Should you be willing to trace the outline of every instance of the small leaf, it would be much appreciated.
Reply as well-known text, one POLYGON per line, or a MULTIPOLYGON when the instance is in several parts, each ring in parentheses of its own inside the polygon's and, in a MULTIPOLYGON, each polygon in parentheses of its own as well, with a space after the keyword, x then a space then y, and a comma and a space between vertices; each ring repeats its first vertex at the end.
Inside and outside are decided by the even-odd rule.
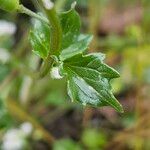
POLYGON ((59 16, 62 28, 63 35, 62 42, 62 49, 66 49, 68 47, 77 40, 77 37, 80 33, 81 22, 80 21, 80 17, 77 12, 73 9, 70 10, 66 12, 61 13, 60 16, 59 16))
POLYGON ((78 14, 75 10, 76 9, 72 9, 64 13, 61 13, 59 17, 60 17, 60 20, 62 28, 63 35, 62 42, 62 46, 61 51, 60 58, 62 61, 68 58, 78 54, 81 53, 87 49, 92 39, 92 37, 93 36, 89 35, 80 34, 80 29, 81 25, 80 18, 78 14))
MULTIPOLYGON (((92 39, 92 37, 93 36, 89 35, 80 34, 80 29, 81 25, 80 18, 78 14, 75 10, 76 9, 72 9, 68 11, 60 14, 59 13, 59 17, 62 29, 62 42, 61 47, 60 60, 62 61, 73 56, 83 52, 87 49, 92 39)), ((48 25, 38 20, 35 20, 34 26, 30 33, 30 41, 33 48, 33 52, 44 59, 47 55, 50 49, 50 29, 48 25)))
POLYGON ((33 28, 30 32, 30 37, 29 37, 31 44, 33 48, 33 52, 37 55, 43 58, 44 59, 47 55, 50 49, 50 29, 48 25, 36 19, 34 23, 34 27, 33 28))
POLYGON ((76 100, 82 103, 83 104, 88 104, 94 106, 111 106, 119 112, 123 112, 122 106, 119 103, 113 95, 113 94, 111 90, 110 80, 113 78, 119 77, 119 76, 118 72, 113 69, 105 64, 103 63, 104 55, 100 53, 96 53, 98 54, 92 54, 84 56, 81 55, 81 54, 65 60, 63 63, 63 72, 66 76, 67 74, 68 82, 68 93, 72 100, 76 100))
POLYGON ((60 60, 64 61, 66 59, 76 55, 80 53, 83 53, 88 47, 88 46, 92 39, 92 36, 90 35, 84 35, 82 34, 78 36, 78 39, 76 39, 76 42, 72 44, 61 52, 60 56, 60 60))

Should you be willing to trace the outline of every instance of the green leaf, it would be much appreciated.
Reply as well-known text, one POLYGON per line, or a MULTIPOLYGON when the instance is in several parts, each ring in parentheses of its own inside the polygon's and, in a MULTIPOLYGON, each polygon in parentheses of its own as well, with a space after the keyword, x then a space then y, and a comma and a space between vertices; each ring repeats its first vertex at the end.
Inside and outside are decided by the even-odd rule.
POLYGON ((50 49, 50 29, 48 25, 36 19, 35 18, 34 26, 32 30, 30 32, 30 37, 29 37, 31 44, 33 48, 33 52, 37 55, 43 58, 43 59, 47 56, 50 49))
POLYGON ((0 121, 1 119, 0 124, 0 130, 4 129, 5 128, 10 128, 11 124, 12 126, 13 121, 11 117, 8 113, 5 105, 4 99, 2 99, 2 95, 0 95, 0 121))
POLYGON ((84 105, 88 104, 94 106, 111 106, 119 112, 123 112, 122 106, 119 103, 113 95, 112 91, 111 90, 110 79, 119 77, 119 73, 104 63, 103 62, 104 58, 105 58, 103 54, 99 53, 95 53, 93 54, 83 56, 80 54, 65 60, 63 63, 63 74, 67 75, 68 81, 68 93, 72 100, 76 100, 80 102, 84 105))
POLYGON ((63 35, 62 42, 62 47, 61 49, 62 51, 60 55, 60 60, 62 60, 62 61, 68 58, 76 55, 80 53, 81 53, 87 49, 92 39, 92 37, 93 36, 89 35, 80 34, 80 29, 81 25, 80 18, 78 14, 75 10, 76 9, 72 9, 64 13, 61 13, 59 17, 60 17, 60 20, 62 28, 63 35))
POLYGON ((80 143, 77 143, 74 141, 73 140, 64 138, 65 139, 59 140, 58 139, 55 143, 54 141, 53 148, 53 150, 81 150, 84 149, 80 147, 82 146, 78 144, 80 143))
POLYGON ((103 149, 107 142, 107 139, 105 134, 101 131, 91 128, 88 128, 83 131, 81 139, 85 146, 89 147, 88 148, 93 150, 93 149, 97 150, 95 149, 99 150, 97 149, 103 149))
POLYGON ((60 55, 60 60, 63 61, 66 59, 76 55, 80 53, 83 53, 88 47, 88 46, 92 39, 92 36, 90 35, 86 35, 80 34, 76 40, 77 41, 65 49, 64 48, 60 55))
POLYGON ((10 72, 10 68, 9 67, 5 65, 0 63, 0 83, 3 81, 10 72))
MULTIPOLYGON (((70 10, 59 14, 59 17, 62 29, 62 42, 61 49, 60 60, 62 61, 66 59, 76 55, 85 51, 90 43, 92 39, 92 37, 93 36, 89 35, 80 34, 80 29, 81 25, 80 18, 78 14, 75 10, 76 9, 72 9, 70 10)), ((44 59, 47 55, 50 49, 50 29, 48 25, 38 20, 35 20, 34 26, 30 33, 30 41, 33 48, 33 52, 44 59)))
POLYGON ((77 37, 80 33, 81 22, 80 21, 80 17, 76 11, 74 10, 76 9, 72 9, 66 12, 64 12, 59 15, 60 21, 62 28, 63 35, 62 42, 62 49, 65 49, 71 45, 71 44, 75 42, 78 37, 77 37))

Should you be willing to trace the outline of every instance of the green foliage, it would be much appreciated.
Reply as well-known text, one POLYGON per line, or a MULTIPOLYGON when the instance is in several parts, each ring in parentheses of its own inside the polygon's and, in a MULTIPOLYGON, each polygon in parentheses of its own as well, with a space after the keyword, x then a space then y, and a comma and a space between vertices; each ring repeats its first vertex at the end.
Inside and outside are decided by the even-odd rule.
MULTIPOLYGON (((0 35, 0 47, 3 48, 1 52, 8 51, 9 60, 0 62, 0 96, 3 100, 0 99, 0 130, 1 144, 3 144, 5 135, 8 128, 17 128, 21 122, 32 121, 36 117, 37 125, 33 125, 33 134, 29 136, 30 142, 30 147, 25 149, 35 149, 38 147, 45 148, 47 147, 45 142, 50 143, 48 136, 52 130, 56 140, 53 146, 53 150, 80 150, 84 149, 89 150, 101 150, 106 148, 111 149, 113 143, 117 136, 125 136, 123 131, 120 135, 115 132, 128 129, 132 132, 125 135, 127 140, 120 140, 119 145, 115 144, 113 149, 119 149, 120 144, 122 149, 150 149, 150 143, 146 135, 149 126, 149 122, 144 120, 149 120, 149 110, 150 72, 150 63, 149 59, 150 53, 150 30, 149 26, 150 22, 150 12, 148 0, 142 0, 141 4, 132 8, 133 14, 137 11, 140 13, 142 7, 143 12, 141 23, 128 26, 124 30, 122 25, 122 35, 111 31, 111 27, 105 30, 105 28, 97 31, 99 24, 107 23, 107 9, 112 9, 118 17, 117 26, 121 25, 119 19, 119 13, 130 11, 129 7, 131 3, 127 0, 123 2, 126 5, 119 5, 122 4, 118 0, 112 5, 108 3, 108 7, 104 7, 104 3, 110 0, 77 0, 79 10, 83 16, 84 32, 89 30, 97 35, 95 48, 103 51, 107 56, 106 62, 113 65, 119 72, 121 77, 116 80, 112 80, 120 76, 114 69, 105 64, 104 54, 98 53, 87 54, 88 47, 93 36, 80 33, 81 24, 79 15, 74 9, 61 13, 56 13, 59 26, 62 30, 61 34, 56 34, 53 37, 53 33, 57 33, 57 27, 53 28, 53 21, 49 21, 50 17, 47 12, 45 16, 28 11, 28 14, 34 13, 32 17, 38 16, 39 20, 35 20, 33 27, 30 34, 30 39, 33 51, 38 57, 30 53, 30 48, 26 39, 26 32, 29 26, 28 19, 24 18, 13 17, 7 13, 1 11, 2 24, 4 19, 17 22, 17 33, 14 35, 10 34, 8 35, 4 33, 0 35), (67 104, 68 99, 66 95, 66 79, 68 86, 68 93, 72 101, 96 107, 109 105, 118 111, 122 111, 122 108, 114 96, 113 92, 120 98, 126 107, 126 113, 120 117, 114 111, 107 109, 87 109, 83 111, 80 106, 70 102, 67 104), (52 80, 49 75, 43 79, 38 79, 42 77, 37 77, 45 63, 45 59, 49 61, 48 72, 42 76, 48 75, 52 66, 51 74, 52 80), (145 134, 139 135, 138 138, 132 133, 139 120, 141 122, 139 126, 140 131, 144 127, 145 134), (42 131, 38 128, 38 119, 45 129, 42 131), (20 104, 17 109, 12 105, 11 101, 16 102, 20 104), (99 8, 100 12, 100 19, 94 11, 99 8), (72 139, 59 140, 58 137, 66 138, 67 137, 72 139), (55 36, 60 35, 60 40, 55 40, 55 36), (27 119, 22 110, 26 110, 27 119), (7 102, 7 107, 4 106, 5 99, 7 102), (87 12, 90 12, 90 20, 88 17, 87 12), (81 121, 82 117, 84 126, 82 127, 81 121), (59 78, 65 77, 61 80, 55 80, 59 78), (87 129, 85 127, 89 126, 93 128, 87 129), (103 5, 96 6, 99 2, 103 5), (14 120, 9 114, 14 115, 14 120), (57 57, 52 54, 56 54, 55 49, 57 52, 57 57), (142 112, 142 116, 136 115, 142 112), (105 132, 102 132, 104 128, 105 132)), ((75 0, 56 0, 56 2, 65 3, 60 7, 56 10, 62 10, 70 7, 70 4, 75 0)), ((5 53, 1 53, 3 58, 5 53)), ((2 4, 0 2, 0 9, 2 4)), ((53 11, 53 18, 55 13, 53 11)))
POLYGON ((19 5, 19 0, 0 0, 0 8, 7 11, 14 11, 18 9, 19 5))
POLYGON ((60 19, 63 33, 62 44, 62 51, 60 55, 60 58, 62 61, 79 53, 81 53, 88 48, 88 46, 92 39, 92 36, 90 35, 86 35, 80 34, 80 26, 81 28, 80 18, 76 11, 74 9, 70 9, 72 10, 60 14, 60 19))
POLYGON ((36 19, 34 21, 34 26, 30 33, 30 41, 33 48, 33 52, 44 59, 47 55, 50 49, 50 29, 48 25, 43 23, 43 22, 40 21, 36 19))
POLYGON ((85 146, 89 148, 89 150, 94 150, 98 149, 96 150, 100 149, 99 150, 103 148, 106 143, 106 137, 104 133, 96 130, 94 129, 85 129, 85 130, 82 135, 82 141, 85 146))
MULTIPOLYGON (((85 35, 80 33, 81 24, 79 15, 75 10, 73 4, 72 7, 69 11, 61 13, 58 16, 53 14, 52 20, 51 21, 55 20, 55 23, 60 23, 60 27, 62 31, 62 38, 61 43, 54 42, 50 43, 51 41, 56 40, 57 42, 57 37, 51 37, 57 35, 52 33, 58 31, 53 31, 54 25, 50 26, 44 22, 37 20, 35 20, 33 28, 30 33, 30 41, 33 48, 33 52, 39 56, 44 60, 50 61, 49 58, 50 54, 55 54, 51 51, 51 47, 58 48, 58 46, 53 46, 56 44, 61 45, 60 49, 59 56, 50 56, 54 58, 55 63, 60 69, 61 74, 67 77, 68 89, 68 93, 72 101, 78 101, 85 105, 87 104, 93 106, 111 106, 119 112, 123 112, 122 106, 119 103, 114 96, 111 90, 110 80, 119 77, 119 73, 107 65, 103 62, 104 58, 104 55, 100 53, 93 53, 85 56, 85 51, 87 50, 90 43, 92 39, 92 35, 85 35)), ((49 70, 49 64, 52 64, 48 62, 48 63, 44 69, 42 76, 49 70)), ((11 1, 18 5, 17 1, 11 1)), ((39 14, 38 18, 41 17, 45 17, 39 14)), ((14 6, 14 10, 15 8, 18 6, 14 6)), ((6 3, 4 0, 3 4, 6 3)), ((58 27, 59 29, 59 24, 58 27)))
POLYGON ((53 146, 53 150, 82 150, 82 149, 79 144, 76 143, 70 139, 64 139, 62 140, 56 141, 53 146))
POLYGON ((9 72, 9 68, 6 66, 2 64, 0 64, 0 83, 2 81, 9 72))
POLYGON ((116 109, 117 111, 121 112, 123 111, 121 106, 112 94, 111 89, 110 82, 109 84, 110 79, 118 77, 119 75, 115 70, 109 67, 105 64, 103 63, 104 55, 99 53, 95 53, 97 54, 84 55, 86 56, 78 55, 74 56, 69 59, 65 60, 63 64, 63 70, 65 75, 66 73, 68 80, 68 93, 72 100, 76 100, 80 102, 85 105, 89 104, 93 106, 107 106, 109 105, 116 109))
POLYGON ((63 35, 62 44, 62 49, 66 49, 68 47, 72 44, 76 42, 77 37, 80 32, 80 27, 81 25, 79 16, 74 9, 71 9, 71 10, 60 14, 59 16, 62 28, 63 35))
POLYGON ((10 127, 12 123, 12 119, 8 113, 3 100, 0 96, 0 121, 1 119, 0 124, 0 129, 6 128, 10 127))
POLYGON ((77 37, 75 40, 75 42, 65 49, 64 48, 60 55, 60 58, 62 61, 66 59, 76 55, 80 53, 84 52, 84 50, 85 50, 89 47, 87 47, 91 41, 92 40, 92 36, 88 35, 84 35, 82 34, 78 36, 77 37))
MULTIPOLYGON (((70 9, 72 10, 60 14, 59 17, 61 24, 63 35, 62 41, 62 45, 61 49, 62 51, 60 55, 60 59, 63 60, 70 57, 75 55, 79 53, 79 52, 83 53, 82 52, 87 49, 87 45, 91 42, 92 38, 92 36, 90 35, 86 35, 80 34, 80 27, 81 25, 79 16, 75 10, 74 9, 70 9)), ((33 48, 34 49, 33 52, 44 59, 48 54, 48 53, 50 50, 50 29, 47 25, 42 22, 38 20, 35 20, 33 29, 31 30, 30 35, 30 41, 33 48)))
MULTIPOLYGON (((60 69, 60 73, 64 76, 67 76, 68 84, 68 93, 72 101, 79 101, 84 105, 88 104, 92 106, 111 106, 119 112, 123 112, 122 107, 113 95, 111 88, 110 81, 111 79, 119 77, 119 73, 107 65, 103 62, 104 58, 104 55, 100 53, 95 53, 87 55, 84 55, 85 51, 92 40, 92 36, 88 35, 80 34, 80 26, 81 28, 80 17, 73 7, 72 9, 66 12, 59 14, 59 18, 62 30, 62 41, 60 53, 59 57, 57 59, 57 63, 60 69)), ((44 59, 50 53, 50 43, 49 45, 50 37, 50 31, 47 25, 39 22, 41 21, 36 21, 34 27, 34 28, 31 32, 30 37, 31 43, 34 49, 34 52, 44 59)))

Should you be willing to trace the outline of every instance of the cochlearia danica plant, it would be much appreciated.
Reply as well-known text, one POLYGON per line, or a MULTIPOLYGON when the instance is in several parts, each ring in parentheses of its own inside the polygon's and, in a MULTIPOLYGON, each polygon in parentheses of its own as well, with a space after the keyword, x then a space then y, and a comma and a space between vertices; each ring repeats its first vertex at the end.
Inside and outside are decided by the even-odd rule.
POLYGON ((56 12, 54 4, 49 0, 39 0, 38 2, 42 9, 42 13, 35 13, 30 10, 26 8, 17 0, 0 0, 0 8, 4 10, 9 12, 13 12, 24 13, 30 16, 35 18, 34 24, 30 32, 29 37, 34 53, 40 57, 43 61, 40 70, 33 76, 38 79, 42 78, 47 75, 54 66, 58 68, 59 73, 62 77, 66 77, 67 81, 67 86, 68 94, 72 101, 77 101, 85 105, 90 105, 96 107, 106 106, 110 106, 114 108, 117 112, 123 112, 123 108, 114 96, 112 90, 110 83, 111 79, 119 77, 119 73, 115 70, 104 63, 105 55, 101 53, 93 53, 87 54, 87 50, 90 43, 92 39, 92 35, 84 34, 80 33, 81 23, 79 14, 75 11, 75 3, 72 4, 71 9, 65 12, 56 12))

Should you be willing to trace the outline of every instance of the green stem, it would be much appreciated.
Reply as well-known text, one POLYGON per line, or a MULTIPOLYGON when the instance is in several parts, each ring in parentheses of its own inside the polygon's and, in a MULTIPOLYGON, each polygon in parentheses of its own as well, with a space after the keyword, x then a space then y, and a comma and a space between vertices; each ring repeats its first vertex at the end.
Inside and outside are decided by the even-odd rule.
POLYGON ((56 12, 54 7, 50 8, 51 9, 45 8, 44 4, 42 0, 40 0, 40 3, 44 9, 45 12, 49 21, 51 26, 51 30, 50 45, 50 50, 48 55, 46 59, 45 59, 43 64, 41 68, 39 77, 44 77, 49 71, 54 61, 51 57, 51 55, 55 55, 58 56, 59 54, 59 53, 61 46, 62 35, 62 31, 59 19, 56 12))
POLYGON ((55 60, 51 58, 49 54, 48 56, 44 61, 40 69, 40 71, 38 75, 37 74, 37 78, 42 78, 46 75, 48 75, 46 74, 50 71, 52 64, 53 66, 54 61, 55 60))
POLYGON ((44 61, 42 65, 39 73, 35 75, 35 78, 41 78, 45 76, 49 71, 54 61, 55 60, 51 58, 51 55, 54 55, 59 56, 59 52, 61 47, 62 33, 62 31, 59 19, 57 15, 56 11, 54 7, 50 8, 51 9, 46 8, 43 2, 43 0, 40 0, 40 3, 42 7, 43 7, 48 19, 48 20, 45 18, 37 14, 26 8, 22 5, 21 4, 18 10, 20 13, 24 13, 30 16, 38 19, 48 24, 49 24, 50 21, 51 30, 50 45, 50 50, 47 57, 44 61))
POLYGON ((44 0, 40 0, 40 3, 44 10, 45 14, 46 14, 51 26, 51 31, 50 46, 51 44, 50 51, 52 55, 54 55, 58 56, 59 54, 59 53, 61 46, 62 34, 62 30, 60 22, 58 16, 54 7, 55 6, 53 6, 49 8, 48 9, 46 5, 52 5, 54 4, 50 4, 53 2, 48 1, 49 3, 47 4, 43 3, 46 1, 44 0))
POLYGON ((49 23, 48 19, 44 17, 39 15, 28 9, 22 5, 19 5, 18 12, 21 13, 26 14, 34 18, 37 18, 38 20, 42 20, 40 21, 47 23, 45 24, 49 24, 49 23))
POLYGON ((53 8, 49 10, 46 10, 46 12, 49 22, 50 20, 51 28, 51 37, 50 41, 51 47, 51 53, 54 55, 58 56, 59 54, 59 53, 61 46, 62 35, 62 31, 59 19, 56 12, 54 8, 53 8))

